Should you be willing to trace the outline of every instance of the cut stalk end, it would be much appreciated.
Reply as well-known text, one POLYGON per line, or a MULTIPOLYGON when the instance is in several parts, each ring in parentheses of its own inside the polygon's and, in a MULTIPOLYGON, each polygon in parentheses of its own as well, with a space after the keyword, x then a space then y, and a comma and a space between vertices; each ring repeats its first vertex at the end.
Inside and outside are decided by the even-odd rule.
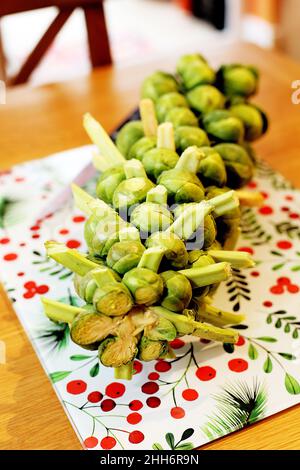
POLYGON ((168 122, 166 122, 159 125, 157 131, 157 148, 161 148, 168 149, 175 151, 176 147, 175 148, 174 129, 172 123, 168 122))
POLYGON ((140 101, 139 109, 143 126, 145 136, 148 137, 156 137, 157 133, 157 129, 158 125, 153 101, 151 99, 145 98, 140 101))

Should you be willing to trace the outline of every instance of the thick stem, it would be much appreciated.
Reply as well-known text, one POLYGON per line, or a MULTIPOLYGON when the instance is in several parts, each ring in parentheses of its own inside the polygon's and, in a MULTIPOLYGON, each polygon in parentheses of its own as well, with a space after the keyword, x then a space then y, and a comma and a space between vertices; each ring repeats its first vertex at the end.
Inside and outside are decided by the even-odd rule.
POLYGON ((252 259, 249 253, 239 251, 227 250, 208 250, 208 254, 217 262, 226 262, 230 263, 232 267, 237 268, 247 268, 254 267, 255 263, 252 259))
POLYGON ((204 154, 198 147, 194 146, 190 146, 185 150, 184 151, 181 156, 177 163, 175 168, 181 170, 186 170, 192 173, 196 174, 198 171, 201 160, 204 158, 204 154))
POLYGON ((152 100, 147 98, 146 99, 142 99, 140 102, 139 108, 142 122, 145 136, 148 137, 156 137, 157 133, 157 128, 158 124, 157 122, 154 104, 152 100))
POLYGON ((71 186, 72 191, 76 207, 89 216, 90 216, 96 209, 100 216, 102 212, 104 216, 105 213, 111 212, 111 213, 115 212, 111 207, 104 202, 98 199, 96 199, 91 196, 85 191, 75 184, 73 183, 71 186))
POLYGON ((213 206, 214 214, 216 217, 224 215, 225 213, 230 211, 239 207, 239 200, 234 190, 232 190, 224 193, 220 195, 208 200, 207 202, 213 206))
POLYGON ((184 240, 188 240, 192 235, 199 227, 204 225, 204 220, 205 216, 209 214, 213 210, 213 206, 207 203, 207 201, 203 201, 200 203, 187 208, 173 223, 165 232, 172 232, 174 233, 184 240))
POLYGON ((157 185, 157 186, 149 191, 146 198, 146 202, 153 203, 161 204, 162 205, 166 205, 167 203, 167 197, 168 195, 167 190, 164 186, 160 185, 157 185))
POLYGON ((264 200, 263 196, 260 192, 256 191, 238 190, 236 190, 236 194, 239 199, 240 204, 244 206, 253 207, 259 207, 263 204, 264 200))
POLYGON ((126 161, 122 154, 119 151, 109 136, 99 122, 94 119, 91 114, 87 113, 83 116, 83 125, 87 133, 91 139, 94 144, 98 147, 100 153, 110 166, 120 165, 126 161))
POLYGON ((128 226, 130 227, 125 227, 125 228, 119 231, 119 239, 121 242, 126 241, 140 241, 140 236, 139 232, 137 228, 132 226, 128 226))
POLYGON ((51 241, 46 241, 45 244, 47 255, 59 263, 78 275, 83 276, 93 269, 98 267, 98 265, 87 258, 76 250, 67 248, 64 244, 51 241))
POLYGON ((168 122, 166 122, 159 125, 157 131, 157 148, 162 148, 169 149, 175 151, 175 147, 174 130, 172 123, 168 122))
POLYGON ((126 179, 134 178, 136 177, 140 177, 147 178, 147 175, 144 168, 142 164, 139 160, 133 159, 131 159, 124 164, 124 169, 126 177, 126 179))
POLYGON ((107 161, 107 159, 101 155, 96 153, 94 153, 92 159, 93 166, 98 170, 98 171, 103 172, 116 166, 117 165, 112 165, 112 163, 107 161))
POLYGON ((229 263, 221 262, 223 263, 218 263, 199 268, 192 268, 179 271, 178 272, 184 275, 189 279, 191 283, 193 288, 207 286, 227 280, 231 274, 231 267, 229 263))
POLYGON ((133 366, 133 362, 129 362, 131 363, 119 367, 115 367, 114 370, 114 377, 115 379, 124 380, 131 380, 134 372, 133 366))
POLYGON ((111 270, 105 267, 100 267, 98 266, 96 270, 94 270, 93 274, 93 278, 96 282, 97 284, 100 288, 104 286, 106 284, 114 284, 118 283, 111 270))
POLYGON ((198 312, 198 316, 201 321, 208 322, 221 327, 227 325, 233 325, 241 323, 245 319, 245 315, 241 314, 234 314, 231 312, 227 312, 219 309, 209 304, 206 304, 200 308, 198 312))
POLYGON ((49 319, 57 322, 68 323, 72 323, 75 317, 80 313, 87 312, 82 308, 73 306, 65 304, 60 302, 54 301, 44 297, 42 297, 41 300, 44 308, 44 312, 49 319))
POLYGON ((165 253, 165 248, 159 247, 153 247, 145 250, 139 262, 138 267, 141 268, 146 268, 156 272, 158 271, 159 267, 165 253))

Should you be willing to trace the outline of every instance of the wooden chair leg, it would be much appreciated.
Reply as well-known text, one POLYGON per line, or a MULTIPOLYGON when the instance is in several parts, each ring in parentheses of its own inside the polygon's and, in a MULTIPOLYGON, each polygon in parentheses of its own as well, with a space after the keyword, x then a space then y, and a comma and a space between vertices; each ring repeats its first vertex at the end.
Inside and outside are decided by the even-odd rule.
POLYGON ((15 85, 25 83, 29 78, 32 73, 38 64, 39 64, 47 50, 48 50, 54 40, 56 36, 70 16, 75 8, 61 9, 58 14, 34 49, 29 56, 15 77, 10 80, 10 84, 15 85))
POLYGON ((0 80, 6 82, 6 60, 3 47, 1 32, 1 28, 0 31, 0 80))
POLYGON ((111 55, 108 35, 105 20, 103 2, 102 2, 97 6, 90 6, 84 7, 84 11, 88 37, 90 56, 93 67, 108 65, 112 63, 112 59, 111 55))

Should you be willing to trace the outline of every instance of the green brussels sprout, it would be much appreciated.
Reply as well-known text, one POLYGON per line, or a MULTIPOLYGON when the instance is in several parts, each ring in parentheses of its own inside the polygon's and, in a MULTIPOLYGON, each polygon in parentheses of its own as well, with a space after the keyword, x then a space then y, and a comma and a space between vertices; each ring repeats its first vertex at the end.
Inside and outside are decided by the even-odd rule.
POLYGON ((165 293, 163 296, 161 303, 162 306, 172 311, 176 312, 180 312, 188 306, 192 298, 192 288, 190 283, 188 279, 183 275, 177 272, 173 271, 166 271, 161 274, 164 284, 165 293))
POLYGON ((236 189, 241 187, 248 183, 253 177, 254 169, 252 161, 247 152, 243 147, 237 144, 229 143, 222 143, 214 146, 214 150, 218 152, 222 158, 225 164, 227 175, 227 183, 230 188, 236 189))
POLYGON ((179 107, 188 108, 188 103, 185 97, 181 94, 177 92, 172 92, 161 96, 158 100, 156 104, 156 109, 157 117, 159 122, 164 122, 167 114, 171 109, 179 107))
POLYGON ((237 64, 230 65, 226 65, 221 67, 217 74, 217 82, 219 87, 224 91, 225 95, 230 96, 239 95, 244 97, 248 97, 256 93, 257 91, 259 76, 258 72, 256 68, 252 66, 248 66, 237 64))
POLYGON ((209 145, 209 140, 205 131, 197 127, 187 126, 180 126, 175 129, 175 141, 177 152, 182 153, 186 149, 191 146, 195 146, 200 147, 209 145))
POLYGON ((154 203, 149 202, 145 202, 135 208, 130 216, 130 220, 133 225, 143 232, 147 233, 151 233, 165 230, 172 224, 173 220, 172 215, 168 209, 162 205, 154 203))
POLYGON ((215 81, 215 74, 214 70, 210 67, 206 61, 201 55, 196 54, 192 54, 181 57, 177 65, 177 71, 181 79, 183 85, 186 90, 189 90, 194 87, 201 84, 212 83, 215 81))
POLYGON ((189 109, 188 108, 180 107, 175 107, 168 111, 168 112, 165 117, 165 121, 167 122, 171 122, 173 124, 174 128, 176 128, 180 126, 191 126, 198 127, 198 120, 194 113, 189 109))
POLYGON ((174 77, 170 74, 161 71, 157 71, 145 79, 142 85, 141 94, 142 98, 149 98, 156 102, 160 96, 172 92, 178 92, 178 85, 174 77))
POLYGON ((174 151, 170 149, 164 148, 153 148, 145 153, 142 159, 142 162, 148 176, 156 180, 160 175, 164 171, 166 171, 174 168, 178 162, 179 158, 178 154, 174 151))
POLYGON ((102 173, 98 181, 96 188, 96 194, 98 198, 111 205, 112 201, 114 192, 117 187, 125 178, 125 174, 124 170, 122 166, 118 166, 107 170, 102 173))
POLYGON ((221 187, 225 185, 227 180, 227 176, 225 164, 222 158, 214 148, 208 147, 201 147, 200 150, 204 153, 205 157, 200 161, 198 172, 200 178, 204 186, 208 186, 213 185, 221 187))
POLYGON ((113 198, 113 206, 120 211, 129 207, 135 204, 139 204, 143 202, 146 198, 148 191, 152 189, 155 185, 147 178, 143 177, 134 177, 123 181, 119 184, 114 193, 113 198))
POLYGON ((188 254, 184 243, 178 236, 171 232, 155 232, 147 239, 146 244, 147 248, 158 247, 165 249, 164 255, 169 265, 176 269, 179 269, 186 266, 188 262, 188 254))
MULTIPOLYGON (((76 292, 78 296, 84 300, 89 304, 92 304, 93 302, 94 295, 97 289, 97 284, 93 276, 95 270, 97 270, 97 266, 96 268, 92 269, 82 276, 77 273, 74 274, 73 281, 74 287, 76 292)), ((113 270, 109 270, 112 275, 117 282, 121 280, 117 273, 116 274, 113 270)), ((100 265, 100 267, 106 267, 101 265, 100 265)))
POLYGON ((201 85, 194 88, 187 93, 186 97, 189 104, 192 109, 203 115, 218 109, 224 108, 225 102, 225 98, 223 94, 215 87, 211 85, 201 85))
POLYGON ((143 159, 144 154, 150 150, 156 147, 156 139, 152 137, 142 137, 141 139, 134 143, 131 147, 128 155, 128 159, 136 159, 140 161, 144 160, 143 159))
POLYGON ((104 366, 109 367, 120 367, 124 365, 128 364, 133 361, 136 356, 138 352, 137 343, 136 337, 128 335, 128 336, 120 338, 118 337, 108 338, 103 341, 100 345, 98 351, 99 360, 104 366))
POLYGON ((177 203, 192 202, 192 201, 199 202, 204 199, 204 189, 202 184, 198 177, 194 174, 186 170, 178 169, 174 168, 174 169, 167 171, 163 172, 158 179, 158 183, 162 185, 166 188, 171 199, 177 203))
POLYGON ((203 124, 206 131, 212 139, 215 139, 216 141, 233 142, 239 142, 243 140, 244 134, 244 127, 242 121, 227 110, 215 110, 205 115, 203 119, 203 124))
POLYGON ((130 121, 123 126, 118 133, 116 139, 116 145, 120 152, 127 158, 131 147, 140 139, 145 136, 144 135, 143 125, 141 121, 130 121))
POLYGON ((89 306, 89 310, 76 316, 71 325, 70 330, 70 335, 73 342, 86 349, 93 350, 98 349, 100 342, 113 332, 114 329, 117 324, 116 319, 94 311, 92 306, 89 306))
POLYGON ((93 271, 93 276, 97 284, 97 288, 93 296, 93 303, 95 310, 109 316, 118 316, 123 315, 128 312, 133 307, 133 302, 129 291, 123 283, 117 281, 109 269, 99 267, 98 269, 93 271))
POLYGON ((230 107, 230 110, 233 115, 237 117, 243 122, 245 130, 245 137, 246 141, 253 141, 257 139, 263 135, 267 130, 268 126, 268 122, 266 114, 262 112, 259 108, 254 105, 247 103, 241 103, 239 104, 235 104, 230 107))
POLYGON ((137 266, 140 260, 145 249, 141 242, 133 240, 128 240, 115 243, 110 249, 107 256, 106 261, 107 265, 111 268, 118 273, 122 275, 137 266))
POLYGON ((164 357, 168 352, 168 341, 155 341, 143 336, 140 341, 138 347, 139 352, 138 353, 138 359, 146 362, 155 360, 164 357))
POLYGON ((144 329, 144 336, 154 341, 159 341, 163 340, 172 341, 176 338, 177 334, 177 332, 175 326, 168 320, 163 318, 159 318, 155 325, 144 329))
POLYGON ((141 268, 137 267, 129 271, 125 274, 123 278, 123 282, 128 289, 131 293, 134 299, 136 304, 141 305, 151 305, 158 302, 163 292, 163 282, 159 275, 151 270, 146 268, 141 268))

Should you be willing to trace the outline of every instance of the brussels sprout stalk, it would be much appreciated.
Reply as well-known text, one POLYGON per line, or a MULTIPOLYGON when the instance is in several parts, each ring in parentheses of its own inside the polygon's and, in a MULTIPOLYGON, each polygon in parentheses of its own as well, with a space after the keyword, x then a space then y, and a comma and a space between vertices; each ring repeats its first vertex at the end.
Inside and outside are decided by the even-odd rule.
POLYGON ((96 208, 99 213, 103 210, 103 214, 115 211, 103 201, 94 198, 81 188, 73 183, 71 186, 72 192, 76 207, 88 216, 92 214, 96 208))
POLYGON ((187 277, 191 283, 193 288, 197 288, 210 285, 221 282, 226 280, 230 277, 231 273, 231 268, 230 263, 223 262, 199 268, 191 268, 183 270, 177 271, 187 277))
POLYGON ((100 267, 95 263, 85 257, 85 256, 74 249, 70 249, 62 243, 51 241, 46 241, 45 244, 47 255, 56 261, 60 264, 69 269, 73 272, 81 276, 85 275, 91 270, 100 267))
POLYGON ((114 368, 114 378, 120 380, 131 380, 134 373, 133 361, 128 364, 117 367, 114 368))
POLYGON ((149 269, 154 272, 157 273, 163 257, 166 251, 166 249, 161 247, 152 247, 154 248, 149 248, 145 250, 142 256, 138 265, 138 268, 145 268, 149 269))
POLYGON ((200 226, 204 224, 204 220, 205 216, 209 214, 213 210, 213 206, 205 201, 203 201, 198 204, 194 204, 186 209, 173 223, 165 232, 172 232, 184 240, 188 240, 192 235, 200 226))
POLYGON ((250 268, 255 266, 255 262, 252 259, 249 253, 239 251, 227 250, 208 250, 208 254, 217 262, 226 262, 230 263, 232 267, 237 268, 250 268))
POLYGON ((259 207, 263 204, 264 200, 263 196, 260 192, 256 191, 238 190, 236 190, 236 194, 239 199, 239 201, 242 206, 253 207, 259 207))
POLYGON ((86 313, 86 310, 80 307, 68 305, 61 302, 54 301, 44 297, 42 297, 41 300, 44 308, 44 312, 49 319, 56 322, 67 323, 71 324, 77 315, 81 313, 86 313))
POLYGON ((172 123, 168 122, 166 122, 159 125, 157 131, 157 148, 161 148, 168 149, 175 151, 175 147, 174 130, 172 123))
POLYGON ((176 169, 189 171, 192 173, 196 174, 198 171, 199 166, 201 161, 204 157, 204 153, 195 146, 191 146, 186 149, 182 154, 178 162, 175 167, 176 169))
POLYGON ((154 104, 152 100, 148 98, 143 98, 140 102, 139 108, 142 122, 145 136, 148 137, 155 137, 157 133, 157 122, 154 104))
POLYGON ((240 324, 245 319, 245 315, 241 314, 235 314, 231 312, 227 312, 217 308, 205 302, 204 306, 201 305, 197 313, 197 318, 201 321, 210 323, 217 326, 222 327, 228 325, 233 325, 240 324))
POLYGON ((149 191, 146 198, 146 202, 149 203, 154 203, 164 205, 168 204, 167 203, 167 191, 165 187, 161 185, 157 185, 157 186, 149 191))
POLYGON ((128 161, 124 164, 124 168, 125 174, 127 179, 136 178, 138 177, 147 178, 147 175, 144 168, 142 164, 139 160, 133 159, 128 161))

